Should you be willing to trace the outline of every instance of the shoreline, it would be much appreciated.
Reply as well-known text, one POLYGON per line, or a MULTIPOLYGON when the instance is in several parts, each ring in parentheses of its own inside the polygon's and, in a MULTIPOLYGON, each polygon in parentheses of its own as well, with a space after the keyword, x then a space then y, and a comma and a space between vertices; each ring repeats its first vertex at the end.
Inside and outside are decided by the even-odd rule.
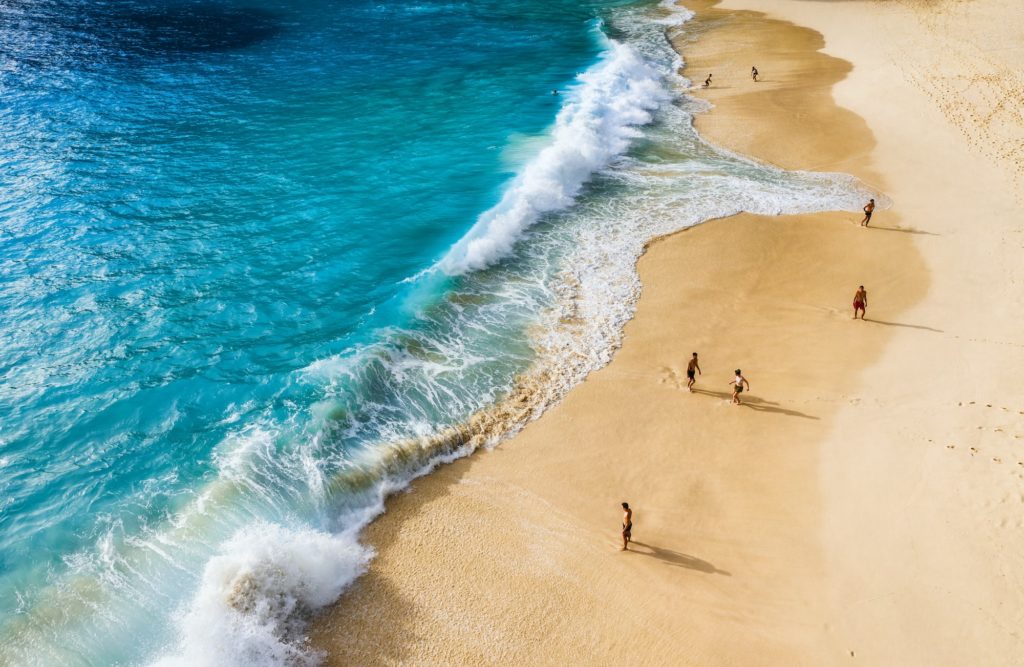
MULTIPOLYGON (((865 656, 881 665, 888 636, 869 601, 855 618, 843 611, 856 600, 858 566, 841 553, 858 537, 833 525, 838 517, 862 529, 858 506, 887 509, 854 487, 877 474, 850 451, 850 410, 875 400, 862 377, 888 358, 894 338, 916 345, 939 328, 904 322, 930 294, 930 261, 919 254, 930 233, 907 215, 901 188, 877 162, 872 124, 834 103, 833 94, 855 67, 818 51, 827 43, 815 30, 689 1, 698 11, 697 24, 711 31, 683 41, 688 68, 769 53, 763 85, 740 87, 749 68, 740 68, 735 87, 706 90, 716 107, 694 121, 706 140, 784 167, 842 171, 897 189, 896 208, 878 217, 886 227, 863 231, 844 213, 776 217, 740 216, 710 222, 652 241, 638 265, 644 291, 615 358, 518 435, 495 448, 445 466, 388 501, 388 511, 365 531, 365 540, 379 551, 368 572, 311 629, 313 644, 328 651, 327 664, 566 662, 601 655, 599 662, 824 664, 865 656), (858 280, 866 282, 886 322, 850 323, 846 304, 858 280), (636 510, 637 554, 615 551, 617 501, 629 500, 636 510), (726 381, 739 361, 754 384, 748 408, 725 405, 726 381), (701 376, 703 395, 687 396, 679 385, 691 347, 700 350, 710 376, 701 376), (752 26, 765 41, 749 43, 752 26), (725 17, 746 17, 730 27, 725 17)), ((874 585, 891 585, 898 572, 887 572, 874 585)), ((927 655, 915 644, 906 664, 927 655)), ((875 568, 879 554, 856 553, 875 568)), ((877 446, 868 461, 885 465, 877 446)), ((885 427, 907 428, 873 414, 885 427)), ((847 11, 868 12, 860 2, 847 11)))

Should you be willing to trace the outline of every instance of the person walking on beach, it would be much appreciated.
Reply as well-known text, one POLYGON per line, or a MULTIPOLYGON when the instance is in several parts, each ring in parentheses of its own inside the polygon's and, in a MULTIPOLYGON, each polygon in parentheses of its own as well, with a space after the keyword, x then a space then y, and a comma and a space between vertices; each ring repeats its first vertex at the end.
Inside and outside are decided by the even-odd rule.
POLYGON ((857 319, 857 314, 859 310, 861 313, 861 319, 865 320, 867 301, 867 292, 862 284, 858 289, 854 296, 853 303, 853 319, 857 319))
POLYGON ((863 209, 865 215, 864 219, 860 222, 861 226, 868 226, 874 210, 875 208, 875 201, 872 197, 863 209))
POLYGON ((622 535, 623 545, 621 550, 628 550, 628 544, 631 540, 632 518, 632 511, 627 502, 622 502, 621 505, 623 509, 622 530, 622 535))
POLYGON ((729 384, 733 386, 732 403, 736 405, 742 404, 739 398, 739 394, 743 392, 745 388, 748 392, 750 388, 749 383, 743 375, 740 369, 736 369, 734 379, 729 384))
POLYGON ((709 74, 705 81, 704 82, 702 87, 707 88, 709 88, 712 82, 712 75, 710 72, 709 74))
POLYGON ((687 388, 692 394, 695 381, 696 372, 702 374, 699 364, 698 357, 698 353, 694 352, 691 359, 688 363, 687 370, 687 388))
POLYGON ((759 73, 756 67, 757 66, 752 66, 751 73, 753 81, 756 82, 758 81, 759 73))

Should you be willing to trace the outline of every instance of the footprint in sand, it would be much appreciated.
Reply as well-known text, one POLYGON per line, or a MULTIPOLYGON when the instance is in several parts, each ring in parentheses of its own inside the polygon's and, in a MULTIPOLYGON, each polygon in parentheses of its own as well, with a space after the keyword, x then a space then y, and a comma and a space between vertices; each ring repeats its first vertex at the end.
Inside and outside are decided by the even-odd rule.
POLYGON ((1001 458, 997 457, 993 457, 992 460, 993 462, 998 463, 1002 463, 1001 458))
POLYGON ((660 382, 663 384, 671 383, 673 387, 677 389, 681 387, 680 375, 674 369, 667 367, 662 367, 661 372, 662 378, 660 382))
POLYGON ((951 444, 946 446, 947 449, 955 449, 955 445, 951 444))
POLYGON ((972 455, 976 453, 978 453, 979 450, 977 448, 973 447, 971 447, 970 450, 972 455))

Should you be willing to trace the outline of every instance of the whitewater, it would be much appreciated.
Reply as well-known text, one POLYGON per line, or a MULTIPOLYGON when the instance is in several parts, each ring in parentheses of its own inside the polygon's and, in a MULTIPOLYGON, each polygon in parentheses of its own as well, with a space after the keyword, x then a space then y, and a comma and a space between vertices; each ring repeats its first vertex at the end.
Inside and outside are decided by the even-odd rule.
MULTIPOLYGON (((0 626, 0 661, 13 664, 316 665, 320 658, 303 635, 310 616, 336 600, 369 567, 374 551, 359 541, 360 530, 385 510, 386 497, 434 468, 510 437, 612 358, 641 291, 634 264, 652 238, 739 212, 774 214, 857 209, 868 190, 845 175, 786 172, 710 146, 692 131, 692 117, 704 107, 683 94, 688 86, 668 39, 686 29, 687 11, 666 2, 588 4, 585 13, 562 19, 579 42, 564 56, 566 80, 529 103, 536 125, 526 137, 514 174, 491 166, 493 180, 465 187, 473 169, 444 187, 428 179, 400 191, 403 202, 436 202, 438 227, 401 228, 405 207, 387 207, 377 192, 400 189, 386 180, 363 193, 367 226, 348 225, 349 236, 321 264, 292 266, 265 280, 248 280, 262 263, 298 257, 340 232, 315 226, 341 203, 320 204, 332 166, 317 172, 317 188, 296 199, 289 181, 281 209, 265 216, 281 227, 281 247, 259 243, 234 275, 247 292, 289 282, 288 291, 232 320, 219 320, 234 307, 224 300, 198 313, 209 325, 254 327, 271 337, 279 320, 315 321, 322 306, 315 299, 299 309, 305 287, 324 284, 322 298, 348 288, 344 335, 296 330, 271 349, 252 338, 267 371, 241 393, 223 388, 222 410, 204 426, 209 449, 180 450, 176 455, 204 460, 194 471, 173 463, 113 490, 100 524, 66 531, 86 538, 40 536, 34 548, 60 550, 60 558, 44 567, 12 570, 7 587, 16 601, 0 626), (387 261, 390 273, 362 278, 387 261), (408 232, 411 249, 397 245, 408 232)), ((146 447, 167 446, 191 406, 182 399, 145 430, 131 421, 148 406, 139 394, 125 398, 131 407, 109 418, 112 431, 146 430, 146 447)), ((281 151, 338 151, 342 148, 304 145, 302 132, 340 114, 339 108, 303 98, 279 101, 298 115, 293 134, 283 137, 281 151)), ((365 6, 385 26, 419 30, 425 15, 447 20, 467 5, 365 6)), ((232 235, 193 239, 171 253, 231 258, 231 245, 253 239, 247 217, 232 235)), ((223 340, 202 362, 232 387, 253 375, 253 366, 231 367, 238 354, 223 340)), ((429 171, 436 144, 397 158, 389 174, 407 168, 409 182, 429 171)), ((176 317, 155 307, 127 323, 159 338, 176 317)), ((55 163, 38 166, 21 156, 32 168, 8 189, 28 192, 31 183, 71 167, 55 163)), ((117 195, 121 219, 152 215, 161 203, 117 195)), ((251 25, 265 49, 260 58, 278 58, 270 12, 251 25)), ((396 114, 408 143, 439 127, 396 114)), ((98 312, 103 301, 83 290, 67 313, 98 312)), ((423 87, 423 99, 452 97, 451 81, 478 86, 457 73, 436 90, 423 87)), ((5 398, 28 406, 34 385, 24 376, 5 398)), ((509 92, 495 82, 478 82, 494 109, 509 92)), ((480 154, 501 149, 491 130, 481 130, 474 145, 480 154)), ((25 501, 22 512, 43 522, 51 501, 25 501)), ((35 412, 74 422, 76 413, 55 402, 35 412)), ((340 146, 373 138, 363 125, 336 138, 340 146)), ((484 160, 452 140, 452 164, 484 160)), ((103 246, 105 272, 124 270, 114 247, 103 246)), ((215 134, 213 153, 253 137, 215 134)), ((287 157, 284 172, 298 179, 310 166, 287 157)), ((174 297, 186 301, 193 289, 175 273, 174 297)), ((133 360, 127 343, 111 352, 113 366, 133 360)), ((242 183, 227 201, 243 203, 256 189, 242 183)), ((4 455, 1 475, 25 455, 13 448, 4 455)), ((229 59, 200 63, 214 74, 234 66, 229 59)), ((127 303, 146 302, 146 290, 116 295, 127 303)), ((355 90, 371 91, 372 83, 353 73, 355 90)), ((9 236, 19 216, 11 208, 4 212, 9 236)), ((350 114, 364 122, 381 107, 350 114)), ((14 542, 19 525, 10 521, 4 528, 14 542)), ((208 172, 205 178, 230 184, 232 178, 208 172)), ((244 128, 244 116, 236 106, 230 116, 244 128)), ((359 190, 362 173, 345 173, 359 190)), ((74 363, 75 372, 88 375, 89 364, 74 363)))

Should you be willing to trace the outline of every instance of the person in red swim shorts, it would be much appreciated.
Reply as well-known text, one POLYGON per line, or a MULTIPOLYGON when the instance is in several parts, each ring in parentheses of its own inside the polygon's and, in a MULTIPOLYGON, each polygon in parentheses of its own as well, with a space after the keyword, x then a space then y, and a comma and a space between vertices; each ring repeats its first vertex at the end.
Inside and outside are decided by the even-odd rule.
POLYGON ((862 284, 858 289, 854 296, 853 303, 853 319, 857 319, 858 310, 861 314, 860 319, 865 319, 867 302, 867 292, 862 284))

